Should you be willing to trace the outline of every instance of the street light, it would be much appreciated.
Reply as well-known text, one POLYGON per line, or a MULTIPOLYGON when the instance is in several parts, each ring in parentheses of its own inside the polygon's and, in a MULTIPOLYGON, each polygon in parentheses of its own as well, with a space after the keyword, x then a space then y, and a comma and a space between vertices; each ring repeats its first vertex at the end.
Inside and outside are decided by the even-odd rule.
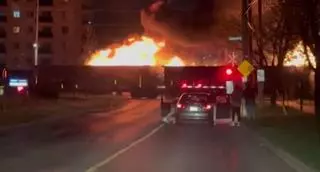
POLYGON ((38 55, 39 43, 38 39, 39 35, 38 36, 39 32, 38 34, 39 30, 39 0, 36 0, 36 7, 35 22, 35 41, 33 45, 34 51, 34 66, 37 67, 38 65, 38 55))

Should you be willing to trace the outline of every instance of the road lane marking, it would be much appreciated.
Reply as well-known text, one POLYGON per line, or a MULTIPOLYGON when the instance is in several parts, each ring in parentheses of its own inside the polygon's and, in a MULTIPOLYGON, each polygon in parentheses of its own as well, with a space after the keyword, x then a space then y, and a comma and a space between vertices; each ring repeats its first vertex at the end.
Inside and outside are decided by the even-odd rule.
POLYGON ((96 172, 98 169, 107 164, 119 156, 131 149, 135 146, 136 146, 150 137, 157 133, 165 124, 162 124, 160 125, 151 131, 151 132, 137 140, 131 143, 131 144, 124 148, 118 151, 114 154, 108 157, 102 161, 92 166, 85 171, 86 172, 96 172))

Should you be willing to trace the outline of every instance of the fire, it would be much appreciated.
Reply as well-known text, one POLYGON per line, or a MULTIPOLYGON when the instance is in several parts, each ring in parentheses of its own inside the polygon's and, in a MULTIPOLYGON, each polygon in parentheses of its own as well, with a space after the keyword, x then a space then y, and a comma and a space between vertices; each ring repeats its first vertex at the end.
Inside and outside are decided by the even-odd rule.
MULTIPOLYGON (((157 57, 157 53, 165 47, 165 42, 157 42, 149 37, 143 36, 139 38, 129 38, 125 44, 117 47, 118 48, 110 48, 103 50, 98 51, 94 53, 86 63, 86 65, 95 66, 146 66, 167 65, 165 64, 160 64, 165 61, 157 57)), ((178 57, 173 57, 169 62, 170 65, 180 65, 178 66, 184 65, 183 61, 178 57)))
MULTIPOLYGON (((307 66, 309 65, 307 57, 304 51, 304 46, 302 42, 299 42, 294 49, 288 52, 287 51, 286 57, 284 61, 284 66, 291 66, 302 67, 307 66)), ((307 47, 307 52, 312 66, 315 67, 316 67, 316 64, 315 57, 312 53, 309 47, 307 47)))
POLYGON ((176 56, 174 57, 170 60, 168 64, 165 65, 167 66, 184 66, 185 65, 184 62, 178 57, 176 56))

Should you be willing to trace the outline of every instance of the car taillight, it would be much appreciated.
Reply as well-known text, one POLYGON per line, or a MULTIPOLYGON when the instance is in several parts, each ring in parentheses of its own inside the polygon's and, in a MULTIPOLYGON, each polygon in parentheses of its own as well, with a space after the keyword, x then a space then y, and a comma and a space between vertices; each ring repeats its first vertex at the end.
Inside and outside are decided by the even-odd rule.
POLYGON ((187 88, 187 84, 185 83, 180 87, 183 88, 187 88))
POLYGON ((177 108, 182 108, 183 107, 182 104, 177 104, 177 108))
POLYGON ((197 84, 195 88, 201 88, 202 86, 202 84, 197 84))
POLYGON ((213 107, 210 105, 206 105, 205 109, 208 110, 209 110, 213 107))

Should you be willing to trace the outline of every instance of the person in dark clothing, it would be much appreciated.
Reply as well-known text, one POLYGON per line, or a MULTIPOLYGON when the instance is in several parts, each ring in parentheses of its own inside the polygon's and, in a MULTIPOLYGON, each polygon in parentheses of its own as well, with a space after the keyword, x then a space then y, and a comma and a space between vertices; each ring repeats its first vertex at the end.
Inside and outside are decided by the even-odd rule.
POLYGON ((255 119, 255 111, 256 101, 255 103, 257 92, 257 88, 251 84, 248 83, 245 89, 244 90, 244 95, 246 108, 249 120, 250 119, 255 119))
POLYGON ((233 126, 235 125, 240 126, 241 114, 240 115, 241 111, 242 94, 242 90, 241 86, 237 85, 235 85, 235 88, 231 95, 230 99, 231 109, 232 121, 231 125, 233 126), (237 121, 236 123, 235 118, 237 115, 237 121))

